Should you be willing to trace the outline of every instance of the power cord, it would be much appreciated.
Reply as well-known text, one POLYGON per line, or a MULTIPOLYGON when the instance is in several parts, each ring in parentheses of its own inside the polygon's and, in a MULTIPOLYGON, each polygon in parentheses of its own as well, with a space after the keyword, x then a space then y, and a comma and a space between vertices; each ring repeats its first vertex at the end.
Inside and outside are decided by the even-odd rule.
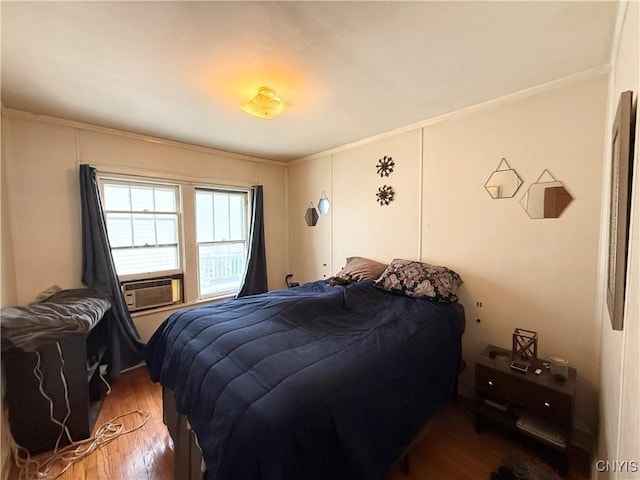
POLYGON ((43 387, 44 377, 40 369, 41 361, 40 353, 36 350, 36 354, 37 360, 34 369, 34 374, 38 380, 39 384, 39 389, 44 398, 48 401, 49 405, 50 418, 52 422, 60 426, 61 430, 55 445, 54 451, 57 450, 60 442, 64 433, 65 433, 70 443, 74 442, 66 425, 66 424, 71 412, 68 397, 68 387, 63 370, 65 363, 62 353, 61 347, 59 342, 56 342, 58 352, 61 363, 60 368, 60 375, 64 390, 67 410, 64 418, 61 422, 54 418, 54 401, 45 392, 43 387))
MULTIPOLYGON (((135 410, 115 417, 98 428, 94 436, 83 441, 73 441, 66 424, 71 412, 69 399, 67 382, 63 371, 64 361, 60 345, 57 341, 57 347, 61 363, 60 375, 64 389, 67 412, 62 422, 54 418, 54 403, 50 396, 45 393, 43 386, 44 378, 40 368, 41 360, 38 350, 36 353, 37 359, 34 374, 38 381, 38 387, 44 398, 48 401, 51 421, 62 428, 61 429, 52 454, 46 458, 38 460, 32 459, 27 449, 19 445, 11 438, 13 456, 16 464, 19 469, 19 480, 52 480, 58 478, 74 464, 91 454, 92 452, 122 435, 128 434, 141 428, 150 420, 150 413, 146 411, 135 410), (141 417, 140 421, 131 428, 124 430, 124 418, 134 415, 141 417), (60 441, 65 433, 70 443, 66 447, 59 448, 60 441)), ((100 377, 108 388, 108 395, 112 389, 100 371, 100 377)))
POLYGON ((107 389, 105 395, 109 395, 111 392, 111 387, 107 380, 106 380, 104 376, 106 373, 106 366, 104 371, 102 370, 102 366, 99 366, 99 376, 102 381, 106 385, 107 389))

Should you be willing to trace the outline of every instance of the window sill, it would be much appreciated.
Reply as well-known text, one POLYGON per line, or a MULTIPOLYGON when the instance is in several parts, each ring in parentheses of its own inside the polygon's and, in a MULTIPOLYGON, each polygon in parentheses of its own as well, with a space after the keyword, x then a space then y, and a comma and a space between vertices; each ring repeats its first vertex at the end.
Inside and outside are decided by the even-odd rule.
POLYGON ((173 312, 180 310, 193 308, 198 306, 202 306, 208 304, 219 303, 230 299, 235 298, 235 294, 228 294, 217 297, 213 297, 190 302, 169 305, 167 306, 141 311, 131 313, 131 318, 139 318, 160 313, 172 311, 173 312))

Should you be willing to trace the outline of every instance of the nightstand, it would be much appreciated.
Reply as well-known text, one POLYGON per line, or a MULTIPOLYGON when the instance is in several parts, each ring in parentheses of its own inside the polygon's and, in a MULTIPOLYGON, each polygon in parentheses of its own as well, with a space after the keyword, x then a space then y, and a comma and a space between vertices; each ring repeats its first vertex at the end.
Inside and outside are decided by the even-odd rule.
POLYGON ((562 474, 566 473, 568 465, 568 451, 572 430, 575 392, 576 372, 575 368, 569 368, 568 378, 563 381, 558 380, 542 366, 543 360, 537 360, 525 374, 511 370, 512 352, 489 344, 476 361, 475 381, 476 397, 476 430, 481 431, 483 427, 490 425, 506 428, 533 440, 536 445, 543 446, 551 463, 555 463, 562 474), (542 368, 542 373, 537 375, 533 372, 537 368, 542 368))

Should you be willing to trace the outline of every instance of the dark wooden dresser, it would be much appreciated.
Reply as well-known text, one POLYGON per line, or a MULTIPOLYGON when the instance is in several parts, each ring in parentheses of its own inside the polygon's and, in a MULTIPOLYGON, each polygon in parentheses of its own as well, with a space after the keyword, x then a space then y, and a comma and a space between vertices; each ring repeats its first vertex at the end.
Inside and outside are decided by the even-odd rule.
MULTIPOLYGON (((73 441, 89 438, 108 386, 100 379, 100 371, 108 369, 108 325, 104 318, 86 333, 68 335, 59 341, 60 352, 57 343, 49 343, 39 348, 40 362, 38 367, 38 354, 11 347, 2 353, 3 370, 6 376, 6 403, 9 423, 14 440, 31 453, 37 453, 53 449, 62 431, 60 424, 52 421, 52 416, 58 422, 66 424, 73 441), (49 397, 50 402, 41 391, 37 372, 39 368, 42 379, 42 391, 49 397)), ((63 433, 59 446, 69 443, 63 433)))
POLYGON ((573 420, 576 377, 576 369, 568 368, 568 377, 563 380, 556 379, 543 364, 544 360, 535 360, 529 363, 529 370, 523 374, 510 368, 512 360, 512 352, 489 344, 476 361, 475 381, 476 397, 476 429, 480 431, 487 426, 496 426, 504 428, 530 439, 545 450, 550 461, 556 465, 561 473, 566 473, 568 465, 568 448, 571 438, 573 420), (534 373, 535 368, 539 368, 543 371, 538 375, 534 373))

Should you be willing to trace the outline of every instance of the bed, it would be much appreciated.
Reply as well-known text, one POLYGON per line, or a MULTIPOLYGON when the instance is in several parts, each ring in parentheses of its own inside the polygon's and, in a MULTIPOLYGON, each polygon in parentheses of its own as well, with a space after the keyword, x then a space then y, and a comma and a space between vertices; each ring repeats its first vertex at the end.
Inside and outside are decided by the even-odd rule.
POLYGON ((164 416, 176 446, 176 478, 201 478, 199 460, 201 451, 208 480, 278 480, 383 479, 452 390, 461 362, 461 337, 464 330, 464 311, 458 303, 445 303, 403 295, 380 288, 371 279, 342 285, 329 285, 322 280, 296 287, 178 312, 169 317, 152 336, 144 352, 152 380, 163 384, 164 416))

